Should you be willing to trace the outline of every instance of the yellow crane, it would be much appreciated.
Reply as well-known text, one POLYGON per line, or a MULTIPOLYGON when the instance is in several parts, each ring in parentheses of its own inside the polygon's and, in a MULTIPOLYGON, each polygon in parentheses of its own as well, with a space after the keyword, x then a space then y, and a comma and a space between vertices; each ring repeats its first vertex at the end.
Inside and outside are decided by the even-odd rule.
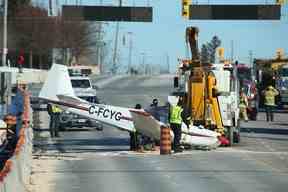
MULTIPOLYGON (((232 64, 228 69, 224 63, 215 64, 209 63, 202 63, 200 60, 200 55, 198 49, 198 35, 199 31, 197 27, 188 27, 186 30, 186 40, 189 45, 192 57, 191 59, 182 60, 178 70, 178 77, 176 77, 176 84, 179 84, 179 80, 186 85, 174 86, 178 91, 174 92, 174 95, 180 94, 184 96, 184 106, 186 110, 190 114, 190 118, 195 126, 201 125, 208 129, 216 131, 222 136, 223 136, 230 140, 230 143, 233 143, 236 127, 238 126, 238 119, 239 115, 238 111, 238 94, 239 92, 236 85, 237 77, 235 80, 234 68, 232 64)), ((239 134, 239 129, 237 131, 239 134)))

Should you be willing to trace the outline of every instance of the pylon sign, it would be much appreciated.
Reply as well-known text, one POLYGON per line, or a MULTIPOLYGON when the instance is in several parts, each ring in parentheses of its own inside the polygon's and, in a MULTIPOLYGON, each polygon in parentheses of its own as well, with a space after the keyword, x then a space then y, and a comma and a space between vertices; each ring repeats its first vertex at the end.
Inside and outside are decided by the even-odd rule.
POLYGON ((194 5, 190 5, 189 8, 189 14, 190 12, 189 19, 192 20, 280 20, 281 18, 281 5, 277 4, 272 4, 264 5, 266 4, 252 5, 247 5, 243 4, 239 5, 206 5, 202 4, 200 5, 196 4, 194 5))
POLYGON ((152 22, 153 18, 153 8, 151 7, 128 7, 106 6, 74 6, 66 5, 64 6, 63 7, 63 16, 65 20, 74 20, 79 21, 77 20, 92 21, 116 21, 137 22, 152 22))

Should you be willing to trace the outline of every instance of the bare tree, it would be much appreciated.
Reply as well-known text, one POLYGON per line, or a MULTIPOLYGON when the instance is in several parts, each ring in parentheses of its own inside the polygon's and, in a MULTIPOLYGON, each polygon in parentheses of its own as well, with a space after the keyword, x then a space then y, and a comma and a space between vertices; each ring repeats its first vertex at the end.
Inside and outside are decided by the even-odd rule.
POLYGON ((218 36, 213 36, 212 40, 211 41, 207 43, 202 45, 201 52, 201 61, 205 63, 215 63, 216 51, 217 48, 221 45, 221 41, 218 36))

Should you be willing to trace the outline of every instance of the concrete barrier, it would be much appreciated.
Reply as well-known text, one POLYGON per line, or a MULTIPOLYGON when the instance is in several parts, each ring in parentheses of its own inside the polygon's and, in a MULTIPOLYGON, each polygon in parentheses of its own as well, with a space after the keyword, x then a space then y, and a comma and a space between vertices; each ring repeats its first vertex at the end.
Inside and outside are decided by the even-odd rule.
POLYGON ((23 119, 23 123, 13 155, 7 160, 3 168, 0 172, 0 192, 26 192, 25 186, 28 184, 31 172, 32 157, 33 137, 33 132, 31 128, 30 120, 30 116, 31 112, 30 107, 29 95, 26 91, 24 94, 24 111, 22 119, 23 119))
POLYGON ((19 69, 14 67, 0 67, 0 72, 1 72, 11 73, 11 82, 12 84, 16 84, 16 81, 19 80, 26 81, 24 82, 31 83, 39 83, 44 82, 47 76, 47 70, 31 69, 27 68, 23 68, 23 73, 19 73, 19 69))

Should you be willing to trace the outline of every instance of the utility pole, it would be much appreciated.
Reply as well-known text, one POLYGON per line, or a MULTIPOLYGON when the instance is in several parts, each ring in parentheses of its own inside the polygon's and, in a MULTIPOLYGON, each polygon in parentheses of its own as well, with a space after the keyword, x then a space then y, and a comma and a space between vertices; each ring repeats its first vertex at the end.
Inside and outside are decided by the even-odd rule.
POLYGON ((249 50, 249 64, 252 69, 253 65, 252 67, 253 62, 253 51, 251 50, 249 50))
POLYGON ((167 69, 167 73, 170 74, 170 58, 168 52, 166 55, 166 61, 167 69))
POLYGON ((255 74, 255 66, 253 64, 253 51, 251 50, 249 50, 249 63, 251 68, 251 72, 252 80, 255 80, 256 76, 255 78, 256 75, 255 74))
POLYGON ((128 67, 128 74, 130 74, 132 65, 132 50, 133 46, 132 35, 133 33, 132 32, 128 32, 130 38, 129 41, 129 52, 128 67))
POLYGON ((52 0, 49 0, 49 15, 52 16, 53 14, 53 4, 52 0))
POLYGON ((235 41, 231 40, 231 59, 230 57, 231 61, 232 63, 234 59, 234 42, 235 41))
MULTIPOLYGON (((7 46, 7 20, 8 4, 8 0, 3 0, 4 5, 3 16, 3 40, 2 57, 2 65, 3 67, 6 66, 7 46)), ((1 92, 0 104, 8 104, 5 98, 5 97, 7 90, 7 80, 4 73, 1 73, 0 86, 0 94, 1 92)), ((5 113, 8 111, 5 109, 1 111, 5 113)), ((3 106, 4 108, 4 105, 3 106)))
POLYGON ((3 19, 3 42, 2 57, 2 66, 6 66, 6 62, 7 50, 7 20, 8 4, 8 0, 4 0, 4 10, 3 14, 4 12, 3 19))
MULTIPOLYGON (((100 24, 96 27, 98 28, 97 38, 96 36, 97 41, 97 45, 96 50, 97 59, 96 60, 99 68, 100 74, 103 72, 102 55, 102 45, 103 47, 102 43, 104 42, 101 41, 102 37, 102 23, 101 21, 98 23, 96 24, 100 24)), ((100 4, 102 7, 103 1, 103 0, 100 0, 100 4)))
POLYGON ((145 60, 146 54, 144 52, 140 54, 143 56, 142 59, 142 65, 144 68, 144 74, 147 75, 148 71, 148 65, 146 65, 145 60))
MULTIPOLYGON (((117 66, 116 61, 117 57, 118 45, 119 31, 120 25, 119 27, 119 22, 117 22, 116 25, 115 41, 114 48, 113 61, 112 72, 114 75, 117 71, 117 66)), ((122 0, 119 0, 119 6, 122 7, 122 0)))

